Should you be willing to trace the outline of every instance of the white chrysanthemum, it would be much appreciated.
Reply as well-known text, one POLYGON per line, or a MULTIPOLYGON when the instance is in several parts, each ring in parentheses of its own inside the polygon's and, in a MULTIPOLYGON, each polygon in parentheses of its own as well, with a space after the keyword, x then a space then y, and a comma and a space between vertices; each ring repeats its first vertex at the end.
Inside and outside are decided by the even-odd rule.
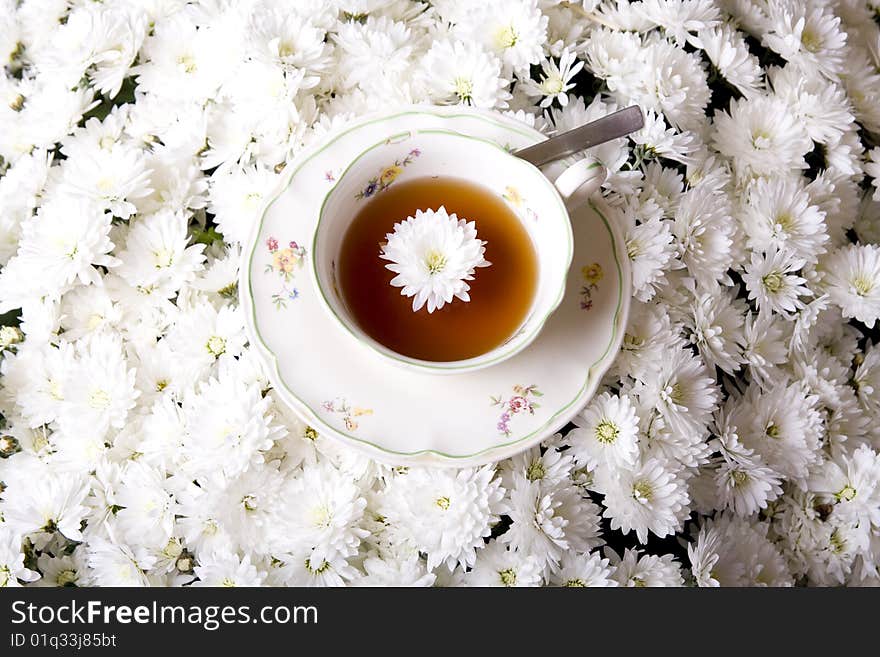
POLYGON ((720 451, 721 456, 713 460, 716 465, 714 472, 714 490, 717 500, 714 505, 719 509, 730 508, 739 516, 745 517, 767 507, 768 503, 779 497, 782 492, 780 476, 770 468, 766 467, 760 457, 740 443, 735 427, 729 426, 729 416, 722 411, 716 420, 717 429, 720 439, 712 442, 713 449, 720 451))
POLYGON ((250 465, 264 461, 260 450, 268 450, 279 430, 267 414, 272 400, 262 397, 259 385, 253 385, 228 377, 220 379, 211 378, 201 384, 195 393, 187 396, 184 407, 187 418, 187 431, 184 441, 185 469, 195 477, 206 476, 216 472, 222 472, 228 476, 234 476, 246 470, 250 465))
POLYGON ((649 155, 659 156, 685 164, 691 163, 693 158, 691 154, 698 150, 699 141, 696 134, 688 130, 680 131, 668 127, 662 113, 656 113, 651 108, 644 112, 644 126, 639 130, 630 134, 629 138, 646 150, 649 155))
POLYGON ((131 462, 126 465, 116 499, 117 504, 121 507, 116 515, 116 524, 121 536, 127 543, 156 548, 165 545, 172 536, 177 507, 167 487, 165 474, 157 469, 138 462, 131 462))
POLYGON ((491 525, 499 520, 498 509, 504 492, 492 468, 487 466, 482 468, 453 470, 441 469, 413 468, 390 479, 382 495, 378 510, 390 524, 396 525, 409 542, 427 555, 429 571, 443 563, 452 568, 457 564, 473 566, 476 556, 476 550, 491 533, 491 525))
POLYGON ((6 526, 16 534, 25 535, 35 532, 44 532, 48 534, 58 531, 72 541, 83 541, 81 525, 90 511, 85 505, 85 500, 91 488, 86 474, 56 473, 50 466, 35 458, 19 454, 14 457, 15 467, 4 475, 6 487, 0 495, 2 502, 0 509, 6 526))
POLYGON ((182 309, 172 318, 174 322, 166 337, 168 346, 182 362, 204 371, 219 361, 225 361, 236 358, 242 354, 246 340, 244 333, 244 318, 240 308, 227 305, 217 310, 213 304, 200 300, 191 307, 182 309))
POLYGON ((654 296, 658 284, 663 281, 665 270, 675 253, 675 247, 669 221, 655 217, 651 218, 638 224, 634 224, 627 230, 625 241, 628 256, 632 265, 632 278, 635 298, 648 302, 654 296))
POLYGON ((204 208, 207 202, 206 195, 208 188, 208 181, 200 168, 198 159, 187 149, 182 148, 176 149, 154 144, 151 151, 147 156, 146 166, 150 169, 150 185, 152 189, 150 194, 135 201, 139 214, 159 213, 163 211, 177 212, 183 210, 196 210, 204 208))
POLYGON ((570 450, 559 451, 555 446, 566 443, 560 434, 557 434, 545 444, 545 448, 534 447, 498 464, 504 487, 508 488, 512 486, 515 473, 524 476, 531 481, 542 481, 545 485, 554 486, 562 483, 570 476, 574 461, 570 450))
POLYGON ((688 53, 665 40, 650 40, 645 50, 645 67, 642 71, 645 88, 639 100, 647 107, 663 113, 675 128, 692 130, 697 129, 706 120, 704 112, 711 96, 702 62, 696 54, 688 53))
POLYGON ((575 86, 571 80, 584 67, 584 62, 577 60, 575 53, 566 47, 561 53, 558 64, 550 58, 541 63, 542 69, 541 81, 537 82, 528 77, 522 84, 522 88, 529 97, 542 97, 540 107, 549 107, 555 98, 563 108, 567 105, 569 100, 567 92, 575 86))
POLYGON ((841 86, 818 75, 805 75, 803 71, 794 66, 789 65, 781 68, 772 68, 768 71, 772 87, 776 96, 785 100, 803 123, 809 137, 815 141, 830 147, 841 140, 854 121, 849 102, 841 86))
POLYGON ((718 8, 709 0, 644 0, 634 10, 653 24, 661 26, 674 38, 677 45, 683 47, 689 39, 690 33, 703 31, 720 23, 721 15, 718 8))
POLYGON ((592 470, 600 465, 631 467, 636 463, 638 456, 638 420, 634 409, 628 397, 612 396, 606 392, 592 400, 588 406, 573 420, 577 427, 571 430, 564 440, 569 444, 577 465, 592 470))
POLYGON ((665 354, 678 348, 680 350, 685 344, 677 329, 673 327, 665 307, 658 304, 649 304, 633 302, 631 306, 630 315, 619 354, 612 367, 613 373, 623 377, 628 375, 638 379, 646 378, 648 372, 665 354))
POLYGON ((646 543, 649 531, 662 538, 679 530, 689 512, 689 499, 686 483, 679 473, 669 470, 657 459, 650 459, 631 469, 620 469, 597 478, 597 489, 605 495, 603 517, 609 518, 611 529, 620 529, 624 535, 634 530, 640 543, 646 543))
POLYGON ((87 565, 83 562, 84 550, 78 549, 71 555, 49 556, 46 552, 37 559, 38 567, 42 577, 33 584, 38 587, 63 587, 78 586, 82 584, 83 574, 87 569, 87 565))
MULTIPOLYGON (((304 468, 301 474, 288 482, 282 493, 287 502, 280 514, 289 538, 285 541, 303 549, 311 549, 310 558, 313 562, 334 561, 338 556, 349 557, 357 553, 358 545, 369 533, 359 526, 367 503, 355 482, 331 466, 313 466, 304 468)), ((289 548, 284 551, 299 551, 289 548)))
POLYGON ((245 554, 243 558, 233 553, 222 552, 218 553, 199 553, 198 562, 193 571, 197 579, 192 585, 196 587, 246 587, 261 586, 265 584, 267 574, 251 561, 250 555, 245 554))
POLYGON ((726 24, 722 26, 700 31, 696 40, 705 53, 727 82, 736 88, 747 98, 760 94, 764 86, 763 73, 757 58, 751 54, 743 36, 732 26, 726 24))
POLYGON ((111 216, 86 200, 57 195, 43 203, 36 216, 25 223, 18 252, 0 272, 0 311, 21 307, 27 301, 45 296, 57 298, 77 281, 84 284, 97 283, 101 278, 96 266, 112 266, 118 262, 108 253, 115 247, 110 238, 111 216))
POLYGON ((683 196, 678 207, 672 229, 680 254, 681 259, 687 267, 690 275, 707 287, 724 276, 727 270, 731 266, 734 229, 730 201, 726 194, 713 191, 706 183, 692 189, 683 196))
POLYGON ((733 586, 793 586, 792 578, 784 559, 777 548, 766 538, 767 524, 753 524, 725 513, 715 520, 707 520, 698 533, 694 542, 688 544, 688 557, 691 563, 691 570, 698 586, 704 587, 733 586))
POLYGON ((807 73, 816 70, 833 79, 844 70, 846 35, 840 28, 840 18, 827 8, 793 0, 780 0, 768 3, 769 31, 763 35, 762 41, 766 46, 807 73))
POLYGON ((253 225, 260 219, 257 214, 276 183, 278 176, 270 170, 257 166, 247 168, 233 168, 226 171, 219 170, 211 175, 208 206, 208 210, 214 214, 216 223, 226 242, 231 243, 241 243, 245 242, 253 225))
POLYGON ((465 43, 479 43, 488 51, 493 53, 502 61, 502 72, 506 75, 512 72, 519 74, 528 71, 529 66, 538 64, 542 56, 542 47, 545 42, 548 20, 539 7, 537 0, 525 0, 521 2, 511 3, 501 0, 490 0, 468 7, 464 20, 456 24, 453 32, 465 43))
POLYGON ((74 341, 90 334, 104 330, 115 330, 122 317, 122 310, 113 302, 104 286, 90 285, 88 286, 77 286, 63 296, 60 308, 60 320, 66 340, 74 341))
POLYGON ((768 245, 788 249, 792 254, 808 263, 815 263, 824 251, 824 245, 828 239, 824 224, 825 214, 816 206, 811 204, 809 195, 795 179, 775 177, 768 179, 759 179, 750 188, 742 222, 746 233, 748 246, 755 250, 766 250, 768 245))
POLYGON ((135 388, 135 370, 130 368, 124 355, 122 341, 117 334, 97 333, 79 341, 76 346, 76 356, 63 383, 63 399, 57 419, 59 429, 67 434, 82 432, 93 432, 101 438, 111 429, 122 429, 125 425, 129 412, 135 405, 138 392, 135 388))
POLYGON ((771 96, 755 96, 747 100, 731 100, 729 112, 715 112, 713 144, 723 155, 731 158, 738 174, 744 177, 751 174, 768 175, 808 168, 804 157, 813 147, 802 123, 798 121, 785 101, 771 96))
POLYGON ((669 554, 661 556, 643 554, 637 549, 626 549, 622 558, 609 548, 606 552, 610 558, 610 562, 616 569, 612 575, 621 587, 683 587, 684 583, 680 566, 673 555, 669 554))
POLYGON ((738 289, 724 288, 716 284, 708 290, 696 289, 694 298, 689 307, 690 312, 685 314, 683 324, 690 334, 689 341, 697 347, 706 365, 711 369, 716 366, 730 374, 738 370, 743 361, 742 346, 745 342, 743 328, 746 305, 742 300, 737 298, 738 289))
POLYGON ((308 587, 337 587, 346 586, 348 582, 357 578, 359 573, 347 560, 340 558, 334 561, 312 562, 308 551, 291 554, 278 555, 273 562, 273 566, 268 575, 268 582, 275 586, 308 587))
POLYGON ((204 101, 211 97, 233 69, 240 46, 232 37, 231 30, 218 27, 197 26, 185 12, 179 12, 160 22, 145 40, 140 52, 141 63, 132 69, 137 76, 139 90, 160 96, 174 97, 179 101, 189 100, 204 101))
POLYGON ((115 271, 132 285, 141 288, 148 288, 155 293, 170 297, 184 284, 192 280, 201 267, 204 245, 188 245, 187 222, 183 214, 165 211, 138 219, 133 225, 127 235, 125 248, 118 255, 121 262, 115 271))
POLYGON ((302 89, 312 89, 320 83, 321 77, 332 63, 331 52, 326 33, 318 21, 319 12, 307 10, 301 13, 280 5, 274 6, 260 5, 250 12, 248 23, 243 35, 248 42, 247 49, 254 59, 281 67, 288 75, 298 77, 302 89))
POLYGON ((31 570, 25 567, 24 562, 25 555, 22 549, 22 541, 20 536, 7 529, 0 529, 0 588, 12 588, 21 586, 20 580, 24 582, 32 582, 41 578, 41 572, 31 570))
POLYGON ((805 306, 799 297, 809 294, 810 290, 804 284, 808 281, 795 273, 804 266, 805 261, 786 249, 778 249, 774 246, 770 246, 765 253, 753 252, 750 263, 746 265, 742 278, 749 292, 749 299, 754 299, 760 312, 775 312, 787 317, 805 306))
POLYGON ((520 475, 514 475, 513 486, 501 510, 512 519, 511 527, 500 537, 501 541, 520 551, 537 556, 544 574, 558 570, 561 557, 567 551, 585 552, 602 544, 599 526, 599 507, 588 498, 583 497, 576 487, 567 482, 553 488, 539 481, 531 481, 520 475))
POLYGON ((89 568, 87 576, 83 584, 102 587, 109 586, 142 587, 149 586, 150 582, 147 572, 153 567, 155 560, 144 547, 135 545, 123 545, 99 536, 92 536, 84 547, 89 568))
POLYGON ((404 560, 389 560, 381 558, 373 553, 364 560, 362 566, 366 574, 362 577, 353 581, 351 585, 361 587, 427 587, 432 585, 437 577, 432 573, 427 573, 423 561, 416 555, 404 560))
POLYGON ((845 318, 855 318, 872 328, 880 315, 880 247, 873 245, 851 245, 831 253, 821 264, 825 272, 822 284, 831 301, 840 307, 845 318))
POLYGON ((800 383, 792 383, 788 385, 777 385, 765 391, 759 390, 757 386, 751 385, 741 399, 728 401, 730 427, 735 427, 737 435, 744 446, 759 456, 765 464, 781 475, 800 481, 807 475, 809 467, 819 459, 818 451, 824 432, 817 396, 808 394, 800 383))
POLYGON ((447 213, 445 207, 441 206, 436 210, 417 210, 415 216, 395 224, 393 232, 386 235, 387 243, 382 247, 381 258, 392 262, 385 267, 397 275, 389 283, 396 287, 401 287, 401 294, 413 298, 412 308, 415 313, 426 305, 429 314, 457 298, 468 303, 470 286, 466 281, 473 280, 475 269, 492 265, 484 257, 486 242, 478 239, 474 222, 447 213))
POLYGON ((825 460, 810 477, 808 484, 809 490, 834 507, 832 512, 836 519, 855 521, 880 528, 880 458, 875 451, 863 444, 849 455, 839 454, 836 458, 825 460))
POLYGON ((125 219, 136 213, 135 201, 148 195, 152 190, 149 186, 149 172, 146 167, 146 160, 143 153, 130 145, 117 144, 110 148, 78 149, 75 155, 65 160, 61 167, 62 175, 62 188, 74 195, 81 195, 91 200, 98 206, 109 211, 112 215, 125 219))
POLYGON ((478 587, 533 587, 542 585, 542 574, 541 561, 534 556, 517 550, 505 545, 499 540, 492 540, 482 549, 478 550, 474 566, 465 576, 464 581, 466 585, 478 587))
POLYGON ((595 551, 589 554, 580 554, 572 552, 568 552, 562 556, 560 569, 551 575, 550 579, 551 583, 557 586, 573 588, 592 587, 614 587, 618 585, 617 581, 613 578, 615 567, 611 566, 609 559, 602 557, 599 551, 595 551))
POLYGON ((463 43, 459 41, 439 40, 434 42, 419 63, 420 68, 417 77, 427 90, 431 98, 436 102, 443 104, 466 104, 478 107, 504 109, 510 96, 507 90, 508 81, 501 78, 501 61, 472 42, 463 43))
POLYGON ((649 408, 656 408, 672 430, 682 433, 703 433, 719 400, 714 378, 709 376, 704 364, 686 349, 677 349, 660 360, 644 373, 643 378, 634 389, 642 406, 649 408))
POLYGON ((588 68, 595 76, 604 79, 609 89, 623 99, 635 98, 642 83, 642 70, 645 58, 641 39, 638 33, 626 31, 621 32, 600 27, 591 31, 582 47, 588 68))
POLYGON ((346 87, 357 86, 370 95, 380 90, 379 80, 384 79, 395 81, 406 79, 413 65, 413 50, 419 44, 413 29, 404 22, 395 21, 386 16, 378 17, 371 15, 363 22, 345 22, 340 25, 337 33, 333 35, 333 42, 346 55, 338 59, 338 73, 346 87))
POLYGON ((63 341, 57 349, 49 344, 30 347, 26 341, 15 355, 6 354, 0 366, 3 375, 4 393, 17 408, 28 425, 34 427, 51 422, 57 418, 64 400, 64 382, 75 361, 75 353, 72 345, 63 341), (15 391, 15 395, 10 395, 10 391, 15 391))

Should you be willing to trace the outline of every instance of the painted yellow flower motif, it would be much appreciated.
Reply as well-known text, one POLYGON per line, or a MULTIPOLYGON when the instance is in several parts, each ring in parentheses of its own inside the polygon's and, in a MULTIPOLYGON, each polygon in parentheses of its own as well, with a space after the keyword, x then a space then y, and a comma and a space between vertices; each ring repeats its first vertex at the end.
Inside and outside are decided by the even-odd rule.
POLYGON ((278 271, 288 273, 292 272, 294 268, 298 263, 299 257, 292 248, 287 248, 285 249, 276 251, 273 255, 273 267, 278 271))
POLYGON ((507 186, 503 195, 503 197, 513 205, 518 208, 522 206, 523 202, 523 198, 518 189, 512 186, 507 186))
POLYGON ((402 172, 402 167, 395 164, 384 168, 380 175, 380 180, 381 184, 386 186, 392 183, 402 172))
POLYGON ((587 285, 596 285, 603 277, 603 272, 601 267, 597 262, 583 267, 582 266, 581 272, 584 280, 587 285))

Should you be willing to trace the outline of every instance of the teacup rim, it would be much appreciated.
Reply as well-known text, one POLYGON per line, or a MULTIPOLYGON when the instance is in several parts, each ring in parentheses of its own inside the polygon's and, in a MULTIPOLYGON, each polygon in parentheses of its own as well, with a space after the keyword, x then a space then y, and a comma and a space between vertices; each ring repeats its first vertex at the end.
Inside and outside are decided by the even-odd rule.
POLYGON ((537 167, 528 161, 517 158, 506 148, 491 140, 466 134, 455 130, 438 128, 422 129, 415 128, 388 136, 364 149, 346 165, 322 200, 310 245, 311 249, 310 267, 313 286, 317 290, 319 302, 337 324, 361 345, 395 364, 435 374, 459 374, 479 370, 502 362, 518 354, 536 339, 549 319, 558 308, 565 296, 567 273, 570 269, 574 254, 574 236, 569 212, 561 195, 551 180, 537 167), (564 217, 564 235, 566 246, 560 287, 555 297, 530 332, 521 337, 516 334, 530 320, 529 315, 519 329, 505 342, 484 353, 474 357, 450 361, 433 361, 409 357, 385 346, 358 327, 353 327, 341 318, 327 297, 318 272, 317 252, 318 237, 326 203, 345 176, 365 154, 397 137, 417 134, 444 134, 481 143, 510 158, 533 176, 537 175, 547 187, 564 217), (490 358, 486 358, 510 344, 514 346, 490 358))

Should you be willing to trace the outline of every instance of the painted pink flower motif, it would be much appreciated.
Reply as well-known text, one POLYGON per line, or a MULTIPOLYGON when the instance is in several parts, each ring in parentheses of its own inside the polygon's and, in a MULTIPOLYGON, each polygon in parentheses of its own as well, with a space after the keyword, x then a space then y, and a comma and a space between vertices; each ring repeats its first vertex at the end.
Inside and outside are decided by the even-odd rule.
POLYGON ((295 285, 296 271, 302 267, 306 257, 306 250, 298 245, 296 241, 290 241, 288 246, 282 249, 276 237, 269 237, 266 241, 266 245, 271 257, 271 262, 266 265, 264 272, 278 276, 282 279, 280 290, 270 296, 276 309, 283 309, 287 307, 288 302, 296 300, 300 295, 300 291, 295 285))
POLYGON ((325 172, 325 180, 328 182, 333 182, 336 180, 334 175, 331 170, 330 172, 329 170, 325 172))
POLYGON ((534 415, 535 410, 541 406, 533 398, 544 396, 535 385, 524 386, 515 384, 512 388, 512 395, 506 399, 501 396, 490 396, 492 406, 499 406, 502 410, 496 426, 497 431, 506 437, 511 435, 510 423, 513 416, 525 414, 534 415))

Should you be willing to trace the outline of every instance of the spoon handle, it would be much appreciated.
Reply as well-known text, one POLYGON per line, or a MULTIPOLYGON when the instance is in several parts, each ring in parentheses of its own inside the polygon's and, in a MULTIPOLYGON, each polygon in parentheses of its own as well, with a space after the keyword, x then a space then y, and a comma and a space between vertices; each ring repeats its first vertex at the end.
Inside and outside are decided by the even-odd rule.
POLYGON ((642 112, 638 106, 633 105, 574 129, 556 135, 534 145, 515 151, 513 155, 526 160, 538 167, 591 147, 626 135, 642 128, 644 124, 642 112))

